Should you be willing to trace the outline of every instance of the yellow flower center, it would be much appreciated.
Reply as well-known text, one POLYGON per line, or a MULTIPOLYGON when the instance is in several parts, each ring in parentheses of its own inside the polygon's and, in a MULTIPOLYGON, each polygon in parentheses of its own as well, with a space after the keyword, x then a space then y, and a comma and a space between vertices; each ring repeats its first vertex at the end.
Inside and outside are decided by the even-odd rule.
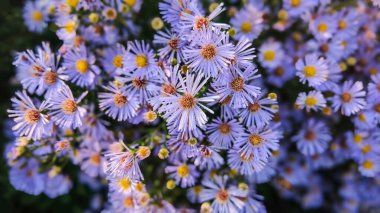
POLYGON ((115 93, 113 98, 115 106, 119 108, 123 107, 127 102, 127 96, 125 96, 119 93, 115 93))
POLYGON ((194 108, 195 104, 196 106, 196 101, 195 97, 190 94, 185 94, 179 99, 179 103, 182 108, 186 110, 190 110, 190 109, 194 108))
POLYGON ((352 97, 350 93, 346 92, 345 92, 341 94, 340 97, 342 101, 342 102, 347 103, 351 101, 352 97))
POLYGON ((76 7, 79 1, 80 0, 67 0, 67 4, 72 7, 76 7))
POLYGON ((216 52, 216 47, 212 44, 208 44, 204 46, 203 46, 201 50, 201 56, 206 60, 210 60, 214 58, 216 54, 217 50, 216 52))
POLYGON ((202 190, 202 187, 200 185, 196 185, 198 186, 193 187, 193 190, 194 194, 198 195, 198 193, 199 195, 202 190))
POLYGON ((208 19, 203 17, 198 17, 195 21, 194 28, 198 30, 200 30, 204 27, 203 26, 206 28, 208 27, 209 23, 208 19))
POLYGON ((218 128, 219 130, 222 134, 226 134, 230 133, 231 129, 230 131, 230 125, 227 123, 223 123, 221 124, 220 124, 218 128))
POLYGON ((74 32, 76 27, 76 23, 74 21, 70 21, 66 23, 64 27, 65 30, 69 33, 70 33, 74 32))
POLYGON ((128 190, 130 188, 131 184, 130 180, 128 178, 124 178, 120 180, 119 181, 118 183, 120 187, 124 190, 128 190))
POLYGON ((365 154, 369 153, 371 150, 371 146, 368 144, 364 145, 361 149, 361 152, 365 154))
POLYGON ((36 22, 41 22, 43 18, 43 15, 41 11, 37 11, 37 10, 33 12, 32 15, 32 19, 36 22))
POLYGON ((241 26, 241 31, 244 33, 248 33, 252 31, 252 24, 250 22, 246 21, 242 23, 241 26))
POLYGON ((70 114, 74 113, 77 109, 77 105, 75 101, 68 99, 63 102, 61 107, 64 113, 66 114, 70 114))
POLYGON ((318 32, 322 32, 322 33, 327 31, 328 29, 328 25, 325 23, 319 23, 318 27, 317 28, 318 32))
POLYGON ((153 111, 149 111, 145 113, 145 120, 149 122, 152 122, 157 119, 157 113, 153 111))
POLYGON ((128 196, 125 198, 123 203, 126 208, 132 208, 134 205, 133 197, 132 196, 128 196))
POLYGON ((123 57, 120 55, 116 55, 113 59, 113 65, 118 68, 122 68, 123 66, 123 57))
POLYGON ((124 0, 124 3, 130 7, 133 7, 136 3, 137 0, 124 0))
POLYGON ((254 145, 258 145, 262 143, 263 141, 263 139, 260 135, 256 134, 251 134, 249 137, 249 141, 252 145, 256 146, 254 145))
POLYGON ((318 102, 318 101, 315 97, 311 96, 310 96, 306 98, 305 102, 306 106, 307 106, 311 107, 316 105, 318 102))
POLYGON ((276 54, 273 50, 269 50, 265 52, 264 51, 263 58, 264 56, 264 60, 269 61, 273 61, 275 59, 276 55, 276 54))
POLYGON ((136 66, 139 68, 143 68, 147 66, 148 64, 148 60, 146 56, 144 55, 137 55, 135 61, 136 66))
POLYGON ((30 124, 34 124, 35 123, 39 120, 40 116, 40 114, 38 110, 32 109, 31 110, 27 110, 24 116, 24 121, 25 119, 26 123, 30 124))
POLYGON ((378 72, 376 68, 370 68, 369 70, 369 74, 372 75, 376 75, 378 72))
POLYGON ((301 0, 290 0, 290 4, 292 7, 296 7, 300 6, 301 2, 301 0))
POLYGON ((313 66, 309 66, 311 65, 307 66, 304 68, 304 75, 308 78, 315 76, 317 71, 315 67, 313 66))
POLYGON ((364 169, 369 170, 373 169, 374 165, 374 163, 373 162, 369 160, 365 160, 362 165, 364 169))
POLYGON ((86 61, 88 60, 82 59, 79 60, 78 59, 75 66, 77 71, 78 72, 82 74, 86 74, 84 73, 88 72, 89 68, 89 63, 86 61))
POLYGON ((358 117, 360 121, 366 122, 367 120, 364 113, 362 112, 360 113, 359 113, 358 117))
POLYGON ((99 165, 100 163, 100 155, 98 154, 93 154, 90 158, 90 162, 94 165, 99 165))
POLYGON ((241 91, 244 87, 244 79, 240 77, 238 77, 234 79, 230 84, 231 89, 235 91, 236 92, 237 92, 241 91))
POLYGON ((361 135, 360 134, 356 134, 353 136, 353 140, 356 144, 360 144, 361 143, 363 139, 361 135))
POLYGON ((58 77, 58 74, 57 73, 52 71, 47 71, 49 72, 46 72, 44 79, 46 84, 48 85, 52 85, 53 84, 57 81, 58 77))
POLYGON ((343 30, 347 28, 347 22, 344 20, 340 20, 338 23, 338 29, 343 30))
POLYGON ((187 177, 189 174, 189 169, 187 165, 185 164, 180 166, 177 168, 177 175, 181 177, 182 178, 187 177))

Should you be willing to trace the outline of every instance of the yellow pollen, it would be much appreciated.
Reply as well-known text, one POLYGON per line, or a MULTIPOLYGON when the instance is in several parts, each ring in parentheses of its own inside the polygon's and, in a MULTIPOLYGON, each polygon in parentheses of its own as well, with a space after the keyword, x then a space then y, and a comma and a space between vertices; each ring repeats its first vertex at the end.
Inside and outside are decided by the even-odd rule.
POLYGON ((290 0, 290 4, 292 7, 296 7, 300 6, 301 2, 301 0, 290 0))
POLYGON ((47 85, 51 85, 55 83, 56 82, 58 78, 58 74, 56 72, 52 71, 48 71, 48 73, 47 71, 44 77, 45 82, 47 85))
POLYGON ((371 146, 368 144, 364 145, 361 149, 361 152, 365 154, 369 153, 371 150, 371 146))
POLYGON ((360 144, 361 143, 363 139, 361 135, 357 134, 356 133, 353 137, 353 141, 357 144, 360 144))
POLYGON ((63 28, 69 33, 70 33, 74 32, 76 27, 76 23, 74 21, 70 21, 68 22, 67 22, 63 28))
POLYGON ((342 41, 341 42, 341 46, 344 48, 346 48, 348 43, 346 43, 348 42, 344 40, 342 41))
POLYGON ((309 66, 311 65, 307 66, 304 68, 304 75, 308 78, 313 77, 315 76, 317 71, 315 67, 313 66, 309 66))
POLYGON ((67 4, 72 7, 76 7, 79 1, 80 0, 67 0, 67 4))
POLYGON ((195 29, 200 30, 204 27, 203 26, 206 28, 208 27, 209 23, 208 19, 203 17, 198 17, 195 22, 194 27, 195 29))
POLYGON ((120 180, 119 179, 119 183, 118 181, 120 187, 124 190, 128 190, 130 188, 131 184, 130 180, 128 178, 124 178, 120 180))
POLYGON ((178 166, 177 170, 177 174, 179 177, 184 178, 188 176, 189 174, 189 169, 187 165, 185 163, 184 165, 178 166))
POLYGON ((133 7, 136 3, 137 0, 124 0, 124 3, 130 7, 133 7))
POLYGON ((185 94, 179 99, 179 103, 182 108, 186 110, 189 110, 195 107, 196 103, 196 101, 195 97, 190 94, 185 94))
POLYGON ((201 56, 206 60, 210 60, 214 58, 216 54, 216 47, 212 44, 208 44, 204 46, 203 46, 201 50, 201 56))
POLYGON ((198 193, 199 195, 202 190, 202 187, 200 185, 196 185, 198 186, 193 187, 193 190, 194 194, 198 195, 198 193))
POLYGON ((127 102, 127 96, 125 96, 119 93, 115 93, 113 98, 115 106, 117 106, 119 108, 123 107, 127 102))
POLYGON ((225 189, 221 189, 217 194, 216 197, 216 201, 221 204, 226 203, 227 203, 229 199, 229 195, 227 191, 225 189))
POLYGON ((362 112, 360 113, 359 113, 358 117, 360 121, 366 122, 367 120, 364 113, 362 112))
POLYGON ((116 55, 113 59, 113 65, 118 68, 122 68, 123 66, 123 59, 121 55, 116 55))
POLYGON ((251 112, 255 112, 259 111, 261 107, 260 104, 255 102, 256 103, 250 103, 248 106, 249 111, 251 112))
POLYGON ((262 143, 263 141, 263 139, 260 135, 256 134, 251 134, 249 137, 249 141, 252 145, 256 146, 254 145, 258 145, 262 143))
POLYGON ((135 65, 136 63, 137 68, 143 68, 147 66, 148 64, 148 60, 146 56, 144 55, 137 55, 135 61, 135 65))
POLYGON ((70 114, 74 113, 77 109, 77 105, 75 101, 68 99, 64 101, 61 106, 62 109, 65 114, 70 114))
POLYGON ((347 28, 347 22, 344 20, 340 20, 338 23, 338 29, 343 30, 347 28))
POLYGON ((244 87, 244 79, 240 77, 238 77, 234 79, 230 84, 231 89, 235 91, 236 92, 237 92, 241 91, 244 87))
POLYGON ((137 152, 137 154, 140 159, 144 159, 150 156, 151 152, 152 151, 148 148, 150 147, 144 146, 140 146, 137 152))
POLYGON ((149 111, 145 113, 145 120, 149 122, 152 122, 156 120, 157 118, 157 113, 153 111, 149 111))
POLYGON ((305 105, 311 107, 317 105, 318 101, 315 97, 311 96, 310 96, 308 97, 307 97, 305 101, 305 105))
POLYGON ((35 123, 39 120, 40 116, 40 114, 38 110, 32 109, 31 110, 27 110, 24 116, 24 121, 25 119, 26 123, 30 124, 34 124, 35 123))
POLYGON ((273 50, 269 50, 265 52, 264 51, 263 58, 264 56, 264 60, 269 61, 273 61, 275 59, 276 55, 276 54, 273 50))
POLYGON ((352 98, 351 94, 347 93, 349 92, 345 92, 341 94, 340 97, 343 102, 346 103, 350 102, 352 98))
POLYGON ((373 162, 369 160, 365 160, 362 165, 364 169, 369 170, 373 169, 374 165, 374 163, 373 162))
POLYGON ((131 196, 129 196, 125 198, 123 203, 126 208, 132 208, 134 205, 133 197, 131 196))
POLYGON ((220 124, 218 128, 219 130, 222 134, 226 134, 230 133, 231 129, 230 130, 230 125, 227 123, 223 123, 221 124, 220 124))
POLYGON ((140 182, 138 182, 135 187, 136 190, 140 192, 141 191, 144 189, 144 184, 140 182))
POLYGON ((37 11, 37 10, 33 12, 32 15, 32 19, 36 22, 41 22, 43 18, 43 15, 41 11, 37 11))
POLYGON ((317 28, 318 32, 322 32, 322 33, 327 31, 328 29, 328 25, 325 23, 319 23, 318 27, 317 28))
POLYGON ((241 26, 241 31, 244 33, 248 33, 252 31, 252 24, 250 22, 246 21, 242 23, 241 26))
POLYGON ((369 70, 369 74, 372 75, 376 75, 378 72, 376 68, 370 68, 369 70))
POLYGON ((89 68, 89 62, 88 64, 87 60, 83 59, 79 59, 81 60, 77 60, 76 63, 75 67, 76 67, 77 72, 81 73, 82 74, 86 74, 84 73, 88 72, 89 68))
POLYGON ((95 154, 90 157, 90 162, 95 165, 99 165, 100 163, 100 155, 99 154, 95 154))

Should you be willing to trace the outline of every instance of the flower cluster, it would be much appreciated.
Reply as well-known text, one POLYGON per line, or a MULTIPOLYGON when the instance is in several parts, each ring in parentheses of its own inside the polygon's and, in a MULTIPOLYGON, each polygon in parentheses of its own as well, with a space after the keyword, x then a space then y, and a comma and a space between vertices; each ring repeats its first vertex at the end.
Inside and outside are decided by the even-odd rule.
POLYGON ((7 145, 6 156, 10 170, 10 182, 16 189, 35 195, 43 193, 52 198, 67 193, 72 187, 72 178, 65 171, 67 163, 80 166, 79 181, 88 185, 100 196, 103 186, 108 188, 107 202, 100 202, 90 210, 109 212, 191 212, 196 210, 180 204, 180 199, 170 196, 172 191, 185 196, 188 203, 201 204, 193 208, 202 212, 266 212, 262 197, 256 193, 256 187, 266 184, 275 189, 282 198, 296 200, 305 208, 323 207, 345 212, 357 212, 362 208, 379 208, 380 141, 379 129, 380 117, 380 63, 376 31, 380 25, 378 1, 374 0, 370 3, 361 0, 350 6, 339 1, 321 0, 285 0, 276 2, 252 0, 239 4, 234 1, 222 3, 210 3, 207 12, 198 0, 162 0, 157 5, 161 16, 151 20, 151 26, 156 32, 145 40, 141 40, 141 35, 145 30, 140 21, 145 2, 141 0, 38 0, 26 2, 23 13, 27 29, 36 32, 43 32, 51 25, 62 44, 54 49, 46 42, 35 49, 17 53, 15 57, 16 77, 23 89, 15 94, 8 114, 11 119, 6 124, 12 131, 12 142, 7 145), (334 176, 326 179, 326 172, 334 176))

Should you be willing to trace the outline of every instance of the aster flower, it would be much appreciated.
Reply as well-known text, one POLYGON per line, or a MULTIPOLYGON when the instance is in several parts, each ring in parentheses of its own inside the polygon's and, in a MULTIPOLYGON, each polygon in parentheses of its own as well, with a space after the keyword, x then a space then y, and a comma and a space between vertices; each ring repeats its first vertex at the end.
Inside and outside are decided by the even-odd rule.
POLYGON ((238 137, 234 145, 235 148, 238 149, 241 156, 245 156, 249 157, 253 155, 254 158, 258 159, 262 159, 266 160, 271 154, 271 150, 279 150, 279 141, 281 137, 280 131, 273 129, 269 128, 269 127, 265 125, 261 127, 252 126, 248 129, 248 133, 244 132, 240 134, 240 137, 238 137))
POLYGON ((75 99, 69 87, 65 86, 59 91, 51 96, 47 102, 48 104, 49 114, 54 122, 59 126, 63 128, 76 128, 81 126, 83 117, 86 113, 86 109, 78 105, 87 93, 87 92, 83 93, 78 99, 75 99))
POLYGON ((190 68, 194 69, 195 72, 203 73, 207 77, 216 77, 220 71, 225 69, 230 63, 230 60, 234 58, 234 54, 233 47, 228 41, 228 35, 224 32, 219 31, 221 30, 215 29, 216 30, 203 28, 199 31, 193 33, 193 39, 191 44, 188 48, 183 50, 185 60, 190 68))
POLYGON ((211 206, 213 211, 223 213, 233 212, 237 212, 242 209, 245 203, 239 198, 247 196, 246 194, 237 188, 232 186, 227 187, 227 176, 222 177, 216 176, 214 180, 206 179, 201 182, 204 188, 201 192, 200 197, 201 202, 212 200, 211 206))
POLYGON ((260 77, 260 75, 256 75, 258 71, 255 66, 252 65, 247 67, 243 72, 237 68, 234 70, 230 70, 229 72, 223 73, 220 76, 213 86, 219 93, 222 101, 227 98, 231 98, 229 105, 234 108, 240 108, 247 107, 249 102, 253 102, 253 98, 256 98, 260 93, 260 87, 254 86, 251 81, 260 77))
POLYGON ((69 43, 75 38, 77 29, 78 27, 78 19, 76 16, 72 15, 73 16, 58 16, 58 17, 55 22, 59 29, 58 29, 56 33, 59 39, 69 43))
POLYGON ((276 108, 277 104, 277 100, 269 97, 264 97, 265 93, 261 93, 258 97, 253 99, 253 101, 248 104, 248 106, 242 109, 241 110, 239 114, 245 125, 249 127, 254 126, 252 125, 259 127, 268 124, 271 120, 276 112, 278 112, 278 108, 276 108))
POLYGON ((224 160, 214 148, 201 145, 199 149, 199 155, 195 157, 194 164, 196 166, 200 168, 201 169, 208 169, 206 170, 216 169, 220 168, 224 163, 224 160))
POLYGON ((55 198, 57 197, 68 193, 72 187, 72 183, 70 179, 66 176, 61 174, 55 174, 58 172, 54 170, 59 170, 59 168, 57 168, 53 167, 53 169, 49 171, 47 176, 46 178, 44 192, 49 198, 55 198))
POLYGON ((180 20, 182 15, 182 13, 189 11, 191 12, 191 9, 196 8, 197 2, 198 1, 190 0, 175 1, 169 0, 165 0, 159 3, 159 9, 162 16, 165 21, 172 25, 173 28, 177 28, 180 24, 180 20))
POLYGON ((239 39, 243 37, 245 37, 252 41, 258 37, 262 31, 264 27, 263 20, 263 13, 251 4, 246 4, 239 12, 235 14, 235 16, 231 19, 231 23, 233 27, 237 30, 236 38, 239 39))
POLYGON ((26 165, 22 167, 22 162, 17 163, 17 164, 12 166, 11 170, 9 172, 10 182, 15 189, 34 195, 38 195, 43 192, 45 185, 45 174, 42 174, 38 172, 39 168, 38 164, 35 159, 31 159, 27 161, 26 160, 26 165))
POLYGON ((308 93, 304 93, 306 92, 299 93, 299 94, 296 101, 296 105, 301 109, 307 108, 305 109, 307 110, 305 111, 310 112, 310 110, 318 111, 320 109, 326 106, 326 101, 322 93, 318 91, 311 91, 308 93))
POLYGON ((103 88, 108 91, 106 92, 99 93, 99 108, 111 117, 120 121, 124 121, 129 119, 137 115, 137 109, 139 108, 139 104, 135 96, 128 94, 125 87, 118 87, 111 83, 108 87, 103 86, 103 88))
POLYGON ((243 128, 239 122, 235 119, 229 120, 226 118, 222 119, 218 117, 211 122, 213 123, 208 124, 206 133, 207 133, 209 141, 216 147, 222 149, 228 149, 233 146, 232 145, 233 141, 235 141, 239 134, 239 133, 243 131, 243 128))
POLYGON ((186 43, 177 33, 170 32, 169 30, 165 30, 165 32, 161 31, 160 31, 154 36, 154 40, 153 43, 157 44, 163 47, 158 50, 159 53, 161 57, 166 58, 167 58, 169 62, 173 61, 173 59, 176 59, 178 63, 179 63, 183 61, 183 55, 182 51, 186 43))
POLYGON ((305 84, 307 82, 309 86, 313 87, 317 86, 321 84, 327 80, 328 72, 328 67, 325 60, 324 59, 320 57, 320 58, 315 54, 307 54, 304 59, 299 59, 296 63, 296 67, 297 71, 296 75, 300 78, 301 83, 305 84))
POLYGON ((359 163, 359 168, 358 168, 360 173, 364 176, 369 177, 373 177, 379 173, 380 169, 379 165, 376 163, 380 161, 379 160, 378 157, 374 157, 370 158, 363 160, 359 163))
POLYGON ((167 146, 170 150, 173 153, 180 159, 186 160, 187 158, 191 158, 195 157, 199 155, 199 146, 198 141, 202 141, 203 137, 203 135, 199 129, 194 130, 191 135, 186 134, 182 134, 173 128, 178 128, 175 126, 173 127, 169 126, 170 134, 170 138, 167 142, 167 146))
POLYGON ((228 150, 228 164, 230 168, 235 170, 239 172, 240 174, 245 175, 252 175, 255 173, 259 172, 264 169, 267 162, 267 159, 263 158, 257 158, 253 155, 255 154, 248 155, 244 154, 236 148, 233 148, 228 150))
POLYGON ((47 136, 51 134, 52 129, 50 128, 48 116, 42 113, 42 111, 46 110, 46 102, 44 102, 37 108, 34 104, 30 97, 29 97, 25 91, 21 92, 16 92, 17 98, 11 98, 12 104, 12 110, 8 110, 9 116, 13 118, 15 124, 12 129, 17 135, 21 136, 25 136, 29 139, 38 140, 42 138, 43 136, 47 136))
POLYGON ((47 8, 40 2, 28 1, 25 4, 23 12, 23 17, 26 24, 26 25, 30 31, 38 32, 42 32, 47 26, 47 23, 49 20, 47 8))
POLYGON ((196 31, 200 31, 204 28, 208 29, 215 28, 221 28, 225 29, 229 27, 229 25, 225 24, 218 23, 214 23, 212 20, 222 12, 226 9, 224 8, 223 7, 224 3, 222 3, 210 13, 210 15, 206 17, 201 13, 196 4, 191 4, 189 5, 190 11, 194 12, 192 13, 186 13, 185 11, 181 13, 180 21, 181 25, 181 28, 186 31, 192 30, 196 31))
POLYGON ((268 83, 273 85, 279 88, 283 86, 287 81, 293 78, 295 73, 294 70, 293 65, 291 65, 286 59, 282 64, 274 68, 268 69, 269 76, 267 79, 268 83))
POLYGON ((336 32, 338 23, 337 22, 335 18, 335 17, 327 15, 323 15, 319 16, 314 20, 310 22, 310 30, 317 39, 321 39, 323 40, 331 38, 335 32, 336 32))
POLYGON ((236 66, 241 69, 251 65, 252 64, 252 60, 256 57, 254 53, 254 49, 255 50, 252 46, 252 43, 246 38, 240 38, 234 47, 235 57, 231 60, 231 64, 232 66, 236 66))
POLYGON ((149 77, 154 76, 158 74, 159 68, 155 59, 154 58, 154 53, 149 44, 146 44, 145 41, 136 41, 132 42, 128 42, 128 47, 130 50, 125 56, 125 57, 123 61, 128 62, 133 62, 131 63, 125 63, 124 66, 124 72, 127 73, 133 71, 133 77, 149 77))
POLYGON ((279 66, 282 61, 284 57, 284 52, 279 42, 271 41, 269 41, 262 44, 259 49, 259 53, 258 57, 260 64, 266 68, 273 68, 279 66))
POLYGON ((106 72, 110 74, 110 75, 114 75, 115 73, 119 74, 123 74, 123 66, 124 68, 123 58, 126 53, 125 47, 124 46, 120 44, 115 45, 105 49, 104 52, 102 60, 102 64, 106 72))
POLYGON ((64 57, 63 65, 66 69, 65 68, 65 73, 68 77, 70 81, 81 87, 88 87, 93 88, 96 81, 96 76, 100 74, 100 70, 95 64, 95 56, 88 52, 88 51, 84 45, 82 45, 77 49, 73 49, 65 54, 64 57))
POLYGON ((169 177, 175 180, 176 185, 178 185, 182 188, 185 188, 190 187, 195 185, 195 180, 199 175, 200 174, 196 171, 196 167, 193 165, 179 162, 175 162, 173 166, 167 166, 165 169, 165 173, 169 174, 169 177))
POLYGON ((363 83, 359 81, 355 82, 351 81, 345 81, 341 87, 337 87, 334 89, 335 95, 332 99, 332 108, 336 111, 340 110, 343 115, 349 116, 358 112, 362 109, 363 109, 366 103, 365 99, 366 92, 365 92, 363 87, 363 83))
POLYGON ((283 0, 284 9, 286 10, 291 17, 298 17, 303 14, 309 11, 312 7, 316 6, 316 1, 310 0, 283 0))
POLYGON ((368 94, 367 98, 370 99, 375 99, 380 98, 380 74, 376 74, 378 75, 371 75, 371 81, 368 85, 368 94))
POLYGON ((214 101, 217 97, 202 97, 200 98, 196 97, 200 90, 207 82, 208 78, 204 79, 202 74, 198 74, 196 77, 193 75, 187 73, 185 80, 182 76, 179 79, 181 84, 181 88, 182 94, 170 95, 166 97, 162 97, 163 106, 159 110, 160 113, 163 113, 163 117, 167 120, 168 123, 176 127, 180 131, 192 131, 196 129, 196 127, 204 127, 207 121, 207 117, 203 109, 211 113, 214 113, 201 102, 209 102, 214 101))
POLYGON ((293 141, 297 143, 297 147, 299 151, 305 155, 313 155, 322 153, 327 149, 328 145, 328 144, 332 138, 328 128, 325 123, 321 122, 318 122, 314 120, 309 120, 306 124, 306 126, 300 130, 298 134, 292 138, 293 141))

